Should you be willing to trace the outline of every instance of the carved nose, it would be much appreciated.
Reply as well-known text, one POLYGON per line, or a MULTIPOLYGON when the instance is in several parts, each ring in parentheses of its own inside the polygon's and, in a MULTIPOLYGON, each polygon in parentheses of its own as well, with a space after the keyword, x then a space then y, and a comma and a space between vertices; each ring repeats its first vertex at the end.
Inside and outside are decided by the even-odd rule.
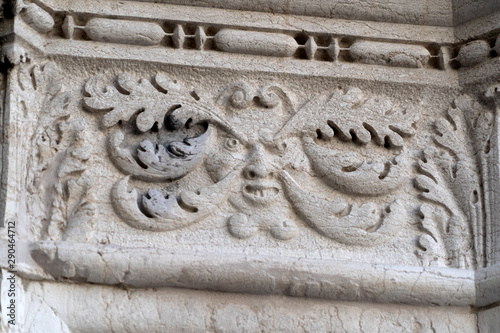
POLYGON ((249 164, 243 169, 243 174, 246 179, 250 179, 265 178, 272 173, 271 169, 271 165, 269 163, 266 158, 266 154, 264 148, 261 144, 257 144, 254 148, 250 156, 249 164))

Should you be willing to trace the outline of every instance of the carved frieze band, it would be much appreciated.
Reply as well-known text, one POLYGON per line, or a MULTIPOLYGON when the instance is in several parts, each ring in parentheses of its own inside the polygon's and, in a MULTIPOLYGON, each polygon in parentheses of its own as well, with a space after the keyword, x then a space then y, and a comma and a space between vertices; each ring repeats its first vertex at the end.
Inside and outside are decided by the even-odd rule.
POLYGON ((179 49, 213 50, 231 53, 263 56, 286 57, 332 62, 338 61, 413 68, 437 68, 445 70, 473 66, 499 55, 500 41, 489 37, 459 45, 417 44, 380 41, 363 38, 347 38, 334 32, 327 34, 321 34, 298 32, 294 34, 287 34, 277 31, 244 30, 217 26, 201 26, 194 23, 186 23, 180 24, 172 21, 150 22, 123 19, 70 15, 66 15, 63 22, 58 26, 50 14, 35 3, 19 6, 22 18, 34 29, 42 34, 59 34, 69 39, 90 40, 108 43, 117 43, 141 46, 160 46, 179 49))
POLYGON ((424 202, 419 208, 423 233, 419 240, 417 254, 424 264, 468 268, 483 265, 486 248, 484 231, 486 220, 485 207, 489 201, 484 181, 490 150, 490 140, 493 124, 493 113, 476 111, 470 98, 465 96, 458 98, 443 119, 436 121, 435 146, 426 148, 417 162, 419 176, 415 176, 405 141, 415 134, 420 115, 420 106, 398 106, 386 98, 366 98, 361 90, 352 88, 314 97, 298 108, 286 92, 277 86, 267 86, 256 89, 244 83, 237 83, 230 86, 218 97, 215 104, 184 88, 180 83, 158 73, 152 81, 146 79, 136 80, 125 73, 117 76, 117 86, 106 85, 98 74, 87 82, 83 104, 87 110, 102 114, 103 127, 115 129, 108 138, 110 156, 116 166, 127 175, 116 183, 112 190, 112 199, 117 213, 131 226, 145 230, 164 231, 183 228, 199 222, 217 211, 221 204, 228 202, 234 210, 227 218, 227 228, 232 236, 243 239, 251 237, 259 230, 268 230, 272 237, 282 240, 294 238, 300 231, 296 217, 327 238, 347 245, 377 246, 395 237, 407 219, 408 208, 396 198, 399 188, 413 178, 424 202), (129 177, 147 182, 171 182, 186 176, 198 169, 204 169, 214 183, 194 191, 181 191, 178 195, 165 193, 153 188, 143 194, 128 189, 129 177), (305 188, 300 183, 305 174, 312 175, 333 191, 327 197, 305 188), (383 148, 387 153, 377 155, 364 147, 369 143, 383 148), (138 131, 144 139, 135 145, 126 144, 138 131), (342 149, 343 141, 361 148, 361 152, 342 149), (273 118, 268 124, 256 124, 252 117, 273 118), (354 203, 350 199, 353 195, 364 199, 363 203, 354 203), (275 205, 285 206, 290 204, 290 211, 274 209, 275 205), (307 162, 297 162, 302 153, 307 162), (151 131, 159 140, 151 141, 151 131))
MULTIPOLYGON (((282 88, 273 85, 256 88, 242 82, 230 85, 214 100, 202 96, 160 73, 152 79, 137 79, 127 74, 119 74, 114 85, 98 74, 85 84, 84 108, 100 118, 106 135, 109 157, 123 176, 109 188, 116 214, 133 228, 154 231, 169 231, 188 227, 215 215, 225 218, 227 231, 236 238, 245 239, 265 230, 272 238, 284 241, 297 237, 305 225, 334 242, 356 246, 377 246, 394 239, 417 211, 421 233, 417 241, 416 254, 425 266, 431 265, 470 268, 484 266, 488 248, 487 229, 492 218, 490 212, 493 192, 488 181, 488 166, 493 162, 491 149, 496 116, 492 110, 479 107, 467 96, 458 97, 443 117, 435 121, 434 144, 423 149, 406 144, 417 132, 421 105, 401 105, 383 97, 368 97, 358 88, 339 89, 328 95, 318 95, 299 105, 282 88), (166 193, 163 186, 200 173, 206 174, 211 180, 200 187, 166 193), (421 194, 415 204, 402 200, 400 195, 409 182, 421 194), (319 192, 309 186, 316 181, 324 190, 319 192), (141 189, 129 188, 138 182, 142 184, 141 189), (230 207, 221 212, 221 206, 230 207)), ((19 69, 20 105, 37 113, 37 124, 31 139, 32 150, 27 177, 27 201, 34 234, 37 239, 78 239, 84 242, 95 212, 91 191, 92 182, 86 171, 89 155, 83 130, 86 126, 84 119, 72 116, 69 110, 70 94, 63 92, 55 66, 50 64, 19 69)), ((498 88, 489 89, 485 97, 498 100, 498 88)))
POLYGON ((286 93, 276 86, 266 86, 256 90, 243 83, 232 85, 219 97, 218 102, 226 111, 220 115, 214 112, 217 108, 163 75, 157 75, 152 83, 144 78, 139 83, 125 74, 117 76, 118 87, 108 86, 103 90, 99 89, 99 75, 93 78, 85 85, 89 97, 84 98, 84 107, 93 112, 106 112, 102 119, 104 127, 119 127, 109 137, 110 156, 117 167, 128 176, 117 182, 112 191, 113 200, 117 213, 129 224, 138 228, 157 231, 178 229, 198 222, 212 213, 226 200, 235 207, 235 213, 228 218, 228 228, 233 237, 249 238, 259 229, 268 229, 274 238, 285 240, 295 237, 299 231, 294 220, 273 206, 281 200, 288 200, 296 213, 310 226, 325 236, 345 244, 373 246, 388 240, 396 234, 402 225, 400 219, 406 214, 400 202, 393 200, 381 205, 368 200, 360 206, 340 198, 327 198, 302 188, 292 175, 302 168, 293 159, 293 155, 302 150, 309 159, 315 173, 331 188, 344 193, 368 196, 389 195, 408 178, 409 166, 405 164, 404 138, 414 134, 414 127, 419 118, 418 110, 413 108, 397 109, 387 100, 364 99, 361 90, 337 91, 331 96, 317 96, 295 112, 286 93), (175 180, 185 176, 198 167, 203 167, 215 183, 196 192, 183 191, 178 197, 152 189, 143 195, 138 206, 138 192, 127 190, 127 179, 131 177, 150 182, 175 180), (382 158, 370 159, 353 152, 342 152, 324 147, 319 143, 334 137, 366 144, 372 141, 395 152, 387 161, 382 158), (134 127, 145 134, 153 129, 163 134, 162 142, 153 142, 145 138, 134 152, 121 145, 131 130, 124 126, 138 111, 134 127), (250 118, 256 114, 276 119, 268 125, 254 128, 250 118), (379 117, 390 112, 392 116, 390 122, 381 122, 379 117), (183 141, 172 141, 167 137, 182 133, 183 141), (362 119, 346 111, 356 107, 362 119))

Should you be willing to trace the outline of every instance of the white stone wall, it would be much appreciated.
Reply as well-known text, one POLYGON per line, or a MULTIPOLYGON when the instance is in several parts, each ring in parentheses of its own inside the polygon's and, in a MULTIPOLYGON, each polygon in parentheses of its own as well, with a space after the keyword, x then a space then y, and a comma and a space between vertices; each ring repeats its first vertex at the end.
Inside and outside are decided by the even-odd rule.
POLYGON ((0 193, 2 268, 1 300, 2 328, 5 332, 261 332, 494 332, 500 291, 500 262, 498 180, 498 113, 500 102, 500 30, 497 3, 485 1, 477 5, 462 1, 415 2, 263 1, 246 2, 198 1, 41 1, 4 1, 0 29, 1 61, 1 189, 0 193))

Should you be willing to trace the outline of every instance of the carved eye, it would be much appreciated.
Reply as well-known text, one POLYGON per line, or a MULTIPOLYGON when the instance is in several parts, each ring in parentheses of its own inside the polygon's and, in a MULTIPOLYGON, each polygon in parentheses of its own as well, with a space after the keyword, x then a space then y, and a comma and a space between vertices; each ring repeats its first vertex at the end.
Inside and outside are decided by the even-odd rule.
POLYGON ((235 138, 227 138, 224 144, 224 147, 232 151, 237 150, 240 146, 240 141, 235 138))

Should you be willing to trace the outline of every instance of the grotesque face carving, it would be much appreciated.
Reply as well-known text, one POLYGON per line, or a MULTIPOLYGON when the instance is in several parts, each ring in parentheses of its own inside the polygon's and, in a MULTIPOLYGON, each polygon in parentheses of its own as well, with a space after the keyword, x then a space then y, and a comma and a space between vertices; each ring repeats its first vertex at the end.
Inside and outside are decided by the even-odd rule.
POLYGON ((397 201, 380 205, 368 201, 358 206, 332 194, 327 197, 303 189, 300 185, 302 174, 314 175, 327 186, 349 195, 360 195, 365 197, 387 195, 397 190, 408 176, 403 138, 413 135, 418 113, 411 109, 397 110, 389 100, 364 99, 360 89, 338 90, 330 96, 315 96, 297 111, 288 96, 277 86, 266 86, 256 90, 243 83, 231 85, 219 96, 216 105, 205 104, 177 83, 161 75, 156 75, 154 85, 145 79, 135 83, 129 76, 118 76, 118 84, 127 94, 109 86, 103 91, 98 88, 98 77, 91 79, 85 88, 90 97, 85 98, 84 105, 91 111, 108 110, 103 123, 109 128, 123 120, 127 121, 138 112, 135 127, 145 133, 157 126, 160 130, 166 118, 177 129, 195 124, 202 125, 205 131, 195 138, 186 138, 181 142, 168 141, 167 146, 144 140, 135 154, 122 146, 124 139, 123 129, 115 131, 109 138, 111 157, 117 167, 125 173, 147 182, 172 181, 183 177, 202 165, 215 183, 196 192, 184 191, 177 195, 165 194, 152 188, 138 200, 138 192, 128 190, 126 177, 117 182, 112 192, 116 212, 129 224, 140 229, 161 231, 179 229, 201 221, 218 209, 226 201, 235 209, 227 221, 229 233, 238 238, 248 238, 260 230, 267 230, 275 238, 283 240, 295 237, 299 232, 295 220, 299 218, 323 235, 344 244, 373 245, 382 243, 397 233, 401 226, 400 218, 405 215, 403 206, 397 201), (334 137, 362 146, 371 143, 394 151, 390 160, 379 159, 374 161, 361 154, 326 148, 317 141, 334 137))
POLYGON ((239 192, 248 204, 262 206, 267 206, 275 202, 280 192, 280 184, 276 181, 276 176, 279 169, 277 156, 273 154, 272 147, 268 147, 263 144, 261 140, 244 144, 234 137, 228 137, 224 135, 223 137, 224 143, 223 148, 231 151, 224 156, 221 151, 219 156, 208 157, 206 161, 206 166, 215 181, 219 181, 232 170, 242 163, 245 165, 241 173, 243 183, 239 192))
POLYGON ((289 149, 286 140, 276 137, 293 113, 291 102, 286 94, 279 87, 264 87, 256 91, 242 83, 230 87, 218 98, 218 105, 231 127, 231 133, 219 129, 216 144, 209 152, 205 160, 205 168, 215 183, 219 182, 236 169, 240 176, 239 181, 231 191, 228 200, 238 213, 229 217, 228 226, 232 235, 241 238, 248 238, 259 229, 268 229, 275 238, 288 239, 297 235, 297 226, 291 219, 294 215, 288 205, 279 175, 293 160, 301 160, 291 154, 304 153, 297 149, 289 149))
MULTIPOLYGON (((223 95, 219 102, 225 106, 226 118, 233 128, 233 133, 228 133, 224 131, 219 131, 216 147, 209 152, 205 161, 206 168, 213 180, 218 182, 233 170, 239 167, 241 168, 241 186, 238 191, 239 198, 233 198, 233 202, 246 206, 247 210, 252 206, 263 207, 273 206, 282 195, 281 185, 277 177, 279 172, 283 167, 283 161, 287 151, 285 142, 273 140, 276 134, 286 121, 287 112, 283 109, 288 107, 277 100, 272 108, 269 102, 263 103, 260 97, 266 91, 253 94, 254 98, 248 98, 248 102, 236 104, 230 100, 241 94, 252 95, 251 89, 241 90, 242 86, 237 86, 238 90, 232 92, 232 87, 228 90, 233 94, 228 96, 223 95)), ((276 99, 280 98, 273 93, 276 99)))

